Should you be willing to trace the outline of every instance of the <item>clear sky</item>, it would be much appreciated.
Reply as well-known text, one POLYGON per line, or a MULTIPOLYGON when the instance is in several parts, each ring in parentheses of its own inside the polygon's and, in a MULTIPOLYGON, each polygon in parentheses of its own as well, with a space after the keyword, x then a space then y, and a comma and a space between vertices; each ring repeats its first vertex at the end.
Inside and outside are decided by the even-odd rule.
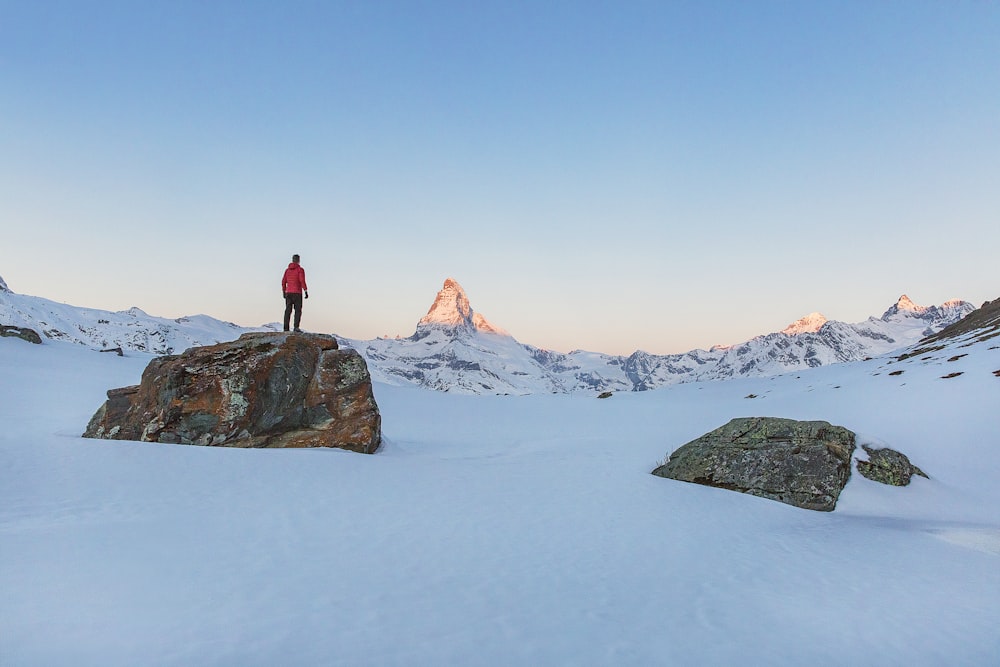
POLYGON ((1000 295, 1000 3, 981 1, 683 2, 679 1, 273 2, 0 1, 0 274, 14 291, 82 306, 118 310, 135 305, 162 317, 204 313, 246 325, 277 321, 283 308, 278 281, 292 253, 301 253, 311 289, 303 326, 355 338, 411 333, 447 276, 465 286, 474 308, 524 342, 559 350, 678 352, 773 331, 814 310, 850 323, 880 313, 904 293, 923 305, 958 297, 978 303, 1000 295))

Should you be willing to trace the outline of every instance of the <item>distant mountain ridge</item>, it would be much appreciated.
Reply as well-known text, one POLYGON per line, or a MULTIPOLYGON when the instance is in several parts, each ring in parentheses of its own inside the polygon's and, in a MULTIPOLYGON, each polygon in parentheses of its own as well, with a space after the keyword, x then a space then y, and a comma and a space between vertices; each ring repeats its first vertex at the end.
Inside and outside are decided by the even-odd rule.
POLYGON ((75 343, 98 349, 117 348, 160 355, 178 353, 192 346, 207 345, 233 340, 245 332, 273 330, 267 327, 248 328, 203 315, 196 315, 174 319, 161 318, 149 315, 137 307, 115 312, 74 306, 59 303, 40 297, 17 294, 11 291, 0 277, 0 323, 30 328, 38 332, 44 338, 75 343))
MULTIPOLYGON (((473 309, 466 292, 456 280, 448 278, 412 335, 406 338, 381 338, 369 341, 341 339, 344 345, 358 350, 366 359, 373 379, 389 384, 418 386, 436 390, 475 394, 568 393, 602 391, 642 391, 684 382, 772 375, 835 363, 857 361, 899 350, 941 330, 976 309, 966 301, 952 300, 938 306, 917 306, 904 294, 880 316, 854 325, 830 320, 814 312, 779 332, 758 336, 741 344, 660 356, 639 350, 627 356, 580 351, 562 353, 526 345, 473 309)), ((68 341, 99 349, 114 348, 157 354, 178 353, 191 346, 213 344, 235 339, 244 332, 274 330, 276 325, 248 328, 202 315, 171 319, 153 317, 137 308, 115 312, 69 306, 38 297, 14 294, 0 277, 0 323, 34 329, 45 338, 68 341)))
POLYGON ((471 308, 467 295, 455 279, 448 278, 412 337, 349 342, 367 358, 373 377, 388 384, 408 384, 462 393, 569 393, 589 391, 642 391, 683 382, 772 375, 829 364, 860 360, 898 350, 950 325, 975 309, 972 304, 955 299, 939 306, 917 306, 905 294, 882 315, 854 325, 830 320, 815 312, 789 325, 784 331, 758 336, 742 344, 670 355, 656 355, 639 350, 627 356, 581 351, 560 353, 517 342, 508 332, 490 323, 471 308), (477 327, 473 321, 488 323, 477 327))

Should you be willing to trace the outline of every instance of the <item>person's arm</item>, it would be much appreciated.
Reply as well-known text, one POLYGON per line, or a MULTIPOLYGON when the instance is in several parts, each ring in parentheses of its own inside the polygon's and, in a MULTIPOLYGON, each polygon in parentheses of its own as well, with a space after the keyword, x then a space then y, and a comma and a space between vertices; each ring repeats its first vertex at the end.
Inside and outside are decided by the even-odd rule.
POLYGON ((301 279, 303 292, 303 296, 306 300, 308 297, 308 289, 306 281, 305 273, 304 269, 300 267, 301 275, 301 279))

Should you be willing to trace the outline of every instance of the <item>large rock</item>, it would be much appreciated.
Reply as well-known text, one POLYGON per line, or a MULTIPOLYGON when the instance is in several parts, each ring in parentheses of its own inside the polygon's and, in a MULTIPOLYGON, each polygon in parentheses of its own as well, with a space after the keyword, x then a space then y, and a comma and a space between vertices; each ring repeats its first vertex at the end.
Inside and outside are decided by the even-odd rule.
POLYGON ((108 390, 108 399, 90 421, 84 437, 235 447, 335 447, 372 454, 381 443, 381 420, 364 359, 355 350, 340 350, 333 336, 293 333, 249 333, 232 342, 192 348, 180 355, 155 358, 144 371, 140 385, 108 390))
POLYGON ((682 446, 670 455, 668 462, 653 471, 653 475, 739 491, 808 509, 832 511, 842 490, 850 477, 852 456, 855 449, 855 434, 847 429, 822 421, 799 421, 778 418, 757 417, 734 419, 725 425, 682 446))

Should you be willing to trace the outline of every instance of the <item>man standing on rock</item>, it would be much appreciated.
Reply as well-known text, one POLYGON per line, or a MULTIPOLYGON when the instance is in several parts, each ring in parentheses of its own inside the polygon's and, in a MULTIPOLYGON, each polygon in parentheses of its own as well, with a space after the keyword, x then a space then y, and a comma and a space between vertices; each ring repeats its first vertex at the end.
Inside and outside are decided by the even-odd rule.
POLYGON ((284 273, 282 280, 282 290, 285 301, 285 307, 283 323, 283 331, 289 331, 290 316, 293 308, 295 312, 294 321, 294 331, 299 333, 303 303, 303 298, 309 298, 304 269, 299 264, 300 258, 299 254, 294 254, 290 263, 284 273))

